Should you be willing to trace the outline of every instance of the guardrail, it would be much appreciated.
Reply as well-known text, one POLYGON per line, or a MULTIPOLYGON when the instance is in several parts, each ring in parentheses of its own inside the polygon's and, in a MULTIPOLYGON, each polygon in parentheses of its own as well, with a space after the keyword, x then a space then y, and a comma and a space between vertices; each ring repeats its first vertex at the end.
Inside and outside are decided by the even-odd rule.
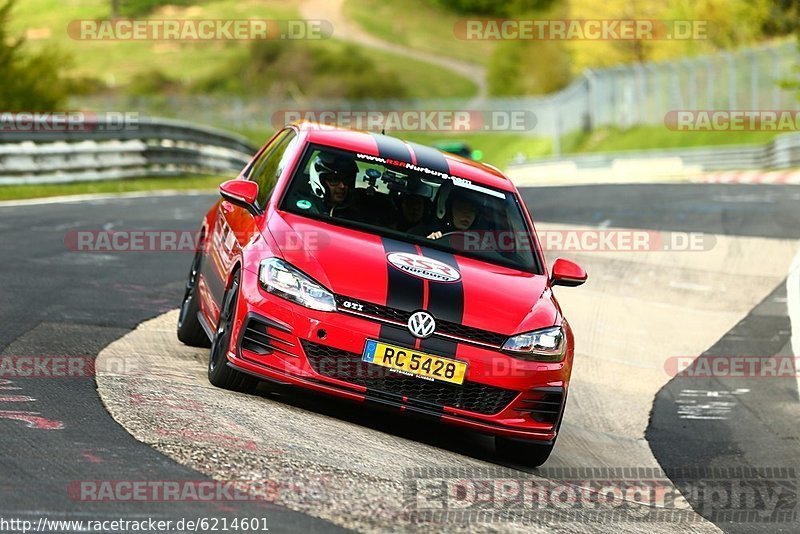
POLYGON ((513 163, 509 167, 509 173, 515 176, 533 175, 537 172, 559 175, 582 171, 609 169, 624 173, 628 171, 641 172, 641 168, 646 168, 649 175, 677 175, 715 171, 761 169, 785 169, 800 166, 800 133, 789 133, 777 137, 771 142, 760 145, 727 145, 708 147, 643 150, 566 155, 559 157, 544 158, 513 163))
POLYGON ((173 176, 191 174, 224 174, 239 173, 258 148, 243 137, 215 129, 167 119, 127 120, 122 126, 118 121, 94 120, 82 122, 79 129, 70 130, 65 128, 42 131, 0 130, 0 185, 9 185, 39 183, 59 183, 150 176, 173 176))

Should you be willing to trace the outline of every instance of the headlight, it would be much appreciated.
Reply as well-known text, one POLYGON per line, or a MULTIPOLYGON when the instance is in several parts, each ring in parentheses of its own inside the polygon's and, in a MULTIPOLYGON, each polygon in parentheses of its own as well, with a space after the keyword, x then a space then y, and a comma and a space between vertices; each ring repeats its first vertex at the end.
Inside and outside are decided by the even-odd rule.
POLYGON ((260 266, 259 279, 261 287, 269 292, 308 308, 323 311, 334 311, 336 307, 334 295, 329 291, 287 263, 277 258, 263 260, 260 266))
POLYGON ((508 339, 503 346, 502 350, 508 352, 515 357, 526 360, 548 362, 557 362, 564 358, 565 346, 565 334, 562 326, 557 326, 517 335, 508 339))

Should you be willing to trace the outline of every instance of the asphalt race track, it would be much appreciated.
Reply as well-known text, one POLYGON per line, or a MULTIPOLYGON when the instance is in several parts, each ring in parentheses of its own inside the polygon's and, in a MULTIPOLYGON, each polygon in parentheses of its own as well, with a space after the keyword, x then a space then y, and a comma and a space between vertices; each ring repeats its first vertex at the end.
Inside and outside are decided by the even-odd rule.
MULTIPOLYGON (((114 255, 70 252, 65 245, 65 236, 73 229, 193 229, 210 198, 185 196, 125 199, 1 208, 2 248, 0 311, 2 356, 96 356, 102 348, 135 327, 141 321, 174 307, 175 298, 180 299, 183 273, 189 253, 119 253, 114 255)), ((28 423, 0 416, 2 482, 0 512, 3 517, 95 519, 136 518, 269 517, 271 523, 283 530, 299 532, 328 532, 334 525, 258 501, 220 504, 140 502, 127 503, 82 501, 69 489, 82 481, 107 480, 200 480, 204 478, 138 442, 110 418, 96 392, 95 378, 14 378, 2 386, 9 389, 0 394, 0 415, 6 411, 35 413, 55 429, 28 428, 28 423), (6 392, 19 399, 8 403, 6 392)))
MULTIPOLYGON (((591 280, 581 289, 559 288, 558 296, 576 332, 576 361, 566 418, 552 459, 541 469, 522 474, 519 466, 497 464, 489 438, 318 397, 265 389, 251 397, 212 389, 205 380, 205 352, 180 345, 174 338, 174 319, 191 257, 191 252, 74 252, 64 241, 73 230, 194 230, 213 195, 183 195, 0 206, 0 283, 1 357, 80 356, 130 364, 127 369, 98 364, 98 377, 66 378, 12 377, 0 382, 1 516, 89 519, 136 518, 265 517, 272 531, 386 530, 400 524, 412 470, 434 466, 445 479, 493 472, 495 477, 533 476, 556 480, 593 476, 575 471, 594 469, 594 478, 646 477, 663 470, 677 488, 696 488, 709 478, 727 483, 754 478, 794 492, 781 519, 731 518, 710 509, 708 496, 687 490, 675 504, 680 520, 633 521, 618 518, 612 527, 597 522, 613 515, 614 505, 579 511, 565 521, 541 516, 519 520, 495 520, 490 526, 501 531, 738 532, 798 532, 797 477, 799 439, 797 378, 701 378, 670 375, 668 367, 673 358, 782 357, 797 354, 789 310, 800 294, 790 272, 800 241, 800 187, 782 186, 680 184, 530 188, 522 191, 541 232, 643 229, 657 237, 658 246, 639 252, 570 250, 546 252, 549 263, 561 254, 585 265, 591 280), (71 490, 82 481, 164 481, 211 480, 267 480, 273 492, 267 500, 204 503, 114 502, 81 499, 71 490), (679 250, 672 235, 702 232, 702 250, 679 250)), ((474 521, 446 526, 480 531, 488 526, 474 521)), ((642 513, 647 504, 625 501, 630 509, 642 513)))

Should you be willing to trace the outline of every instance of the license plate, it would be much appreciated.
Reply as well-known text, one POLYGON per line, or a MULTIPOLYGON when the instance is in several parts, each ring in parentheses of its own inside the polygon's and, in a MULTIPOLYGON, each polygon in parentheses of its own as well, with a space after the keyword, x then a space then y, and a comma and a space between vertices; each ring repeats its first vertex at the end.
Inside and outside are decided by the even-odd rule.
POLYGON ((387 344, 377 341, 367 339, 362 359, 365 362, 385 367, 401 374, 412 375, 429 380, 436 380, 458 384, 463 383, 468 363, 452 359, 432 355, 406 348, 387 344))

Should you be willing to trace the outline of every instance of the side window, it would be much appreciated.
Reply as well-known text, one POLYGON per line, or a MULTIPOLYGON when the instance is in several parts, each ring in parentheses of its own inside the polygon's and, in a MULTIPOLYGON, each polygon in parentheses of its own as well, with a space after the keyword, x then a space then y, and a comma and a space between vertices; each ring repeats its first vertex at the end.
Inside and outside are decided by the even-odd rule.
POLYGON ((282 172, 287 164, 291 150, 287 150, 297 138, 294 130, 286 130, 275 142, 273 147, 264 153, 261 157, 255 164, 250 174, 249 179, 256 182, 259 187, 257 202, 262 209, 266 204, 282 172))
POLYGON ((245 174, 248 180, 253 180, 258 167, 262 166, 271 153, 278 147, 289 133, 291 130, 285 129, 278 133, 255 162, 250 167, 245 174))

